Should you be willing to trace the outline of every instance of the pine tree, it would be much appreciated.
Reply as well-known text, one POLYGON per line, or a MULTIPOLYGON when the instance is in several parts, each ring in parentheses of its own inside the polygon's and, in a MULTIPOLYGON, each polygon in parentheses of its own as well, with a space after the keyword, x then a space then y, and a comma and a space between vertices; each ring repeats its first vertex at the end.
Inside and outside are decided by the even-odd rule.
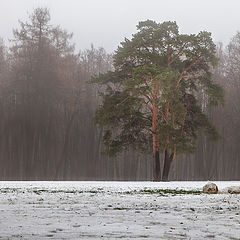
POLYGON ((159 24, 150 20, 138 23, 138 32, 134 34, 131 40, 125 39, 118 48, 114 56, 114 71, 94 77, 92 82, 102 85, 102 103, 96 111, 96 122, 106 129, 103 138, 108 154, 114 155, 131 146, 148 152, 152 147, 153 159, 153 181, 167 180, 171 164, 177 153, 186 153, 194 150, 198 130, 203 129, 205 133, 216 138, 218 134, 203 111, 196 97, 199 90, 205 93, 208 103, 216 105, 223 102, 223 89, 212 81, 211 76, 211 70, 218 63, 215 54, 215 46, 208 31, 190 35, 180 34, 176 22, 164 22, 159 24), (165 153, 162 179, 159 157, 160 152, 165 153))

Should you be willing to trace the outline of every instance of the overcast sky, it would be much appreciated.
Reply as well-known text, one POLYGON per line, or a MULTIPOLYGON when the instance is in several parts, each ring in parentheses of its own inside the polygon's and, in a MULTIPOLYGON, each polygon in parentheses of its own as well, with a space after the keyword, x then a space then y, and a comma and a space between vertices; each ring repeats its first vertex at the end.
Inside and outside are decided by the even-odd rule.
POLYGON ((232 37, 240 28, 240 0, 0 0, 0 35, 7 44, 8 39, 12 37, 12 29, 18 27, 18 19, 22 20, 26 20, 28 15, 35 7, 48 7, 51 14, 51 21, 53 25, 59 25, 63 28, 74 34, 73 40, 76 44, 77 49, 84 49, 89 48, 91 43, 98 47, 103 47, 109 52, 113 52, 125 37, 130 38, 133 33, 136 32, 136 26, 139 21, 150 19, 158 22, 169 21, 176 21, 180 28, 180 33, 196 33, 202 30, 206 30, 211 32, 215 42, 223 42, 225 46, 232 37))

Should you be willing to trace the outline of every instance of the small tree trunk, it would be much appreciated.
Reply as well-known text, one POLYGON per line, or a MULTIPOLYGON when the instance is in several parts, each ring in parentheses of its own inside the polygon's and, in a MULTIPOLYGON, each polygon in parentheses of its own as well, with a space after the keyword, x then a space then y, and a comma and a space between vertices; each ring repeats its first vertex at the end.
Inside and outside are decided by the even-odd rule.
POLYGON ((167 149, 165 151, 164 164, 163 171, 162 180, 164 181, 168 181, 168 178, 170 170, 171 165, 173 158, 173 154, 174 156, 173 152, 169 157, 169 153, 167 149))
POLYGON ((157 152, 154 152, 153 157, 153 181, 160 181, 161 179, 160 163, 159 155, 159 151, 155 151, 157 152))
POLYGON ((158 115, 156 100, 156 95, 154 98, 153 105, 152 122, 152 128, 153 136, 152 134, 153 148, 153 181, 160 181, 161 179, 160 163, 159 158, 159 138, 157 126, 157 113, 158 115))

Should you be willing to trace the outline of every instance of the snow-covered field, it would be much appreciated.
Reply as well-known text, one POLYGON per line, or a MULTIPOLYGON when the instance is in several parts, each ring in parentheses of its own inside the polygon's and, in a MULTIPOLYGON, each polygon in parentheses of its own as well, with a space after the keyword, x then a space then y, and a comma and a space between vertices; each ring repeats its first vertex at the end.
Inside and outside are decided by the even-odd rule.
MULTIPOLYGON (((198 193, 207 182, 168 182, 164 183, 142 182, 0 182, 0 239, 101 239, 226 239, 240 239, 240 194, 226 194, 208 195, 198 193)), ((220 190, 229 186, 240 185, 240 182, 215 182, 220 190)))

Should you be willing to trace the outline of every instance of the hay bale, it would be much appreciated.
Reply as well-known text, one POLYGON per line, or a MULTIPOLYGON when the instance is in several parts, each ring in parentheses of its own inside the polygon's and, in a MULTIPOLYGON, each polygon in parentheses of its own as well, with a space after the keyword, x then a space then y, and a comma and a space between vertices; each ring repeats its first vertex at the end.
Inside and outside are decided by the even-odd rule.
POLYGON ((240 194, 240 186, 230 186, 232 187, 228 187, 228 193, 233 194, 240 194))
POLYGON ((218 188, 216 184, 214 183, 209 182, 209 183, 206 184, 203 188, 203 193, 212 194, 214 194, 218 193, 218 188))

